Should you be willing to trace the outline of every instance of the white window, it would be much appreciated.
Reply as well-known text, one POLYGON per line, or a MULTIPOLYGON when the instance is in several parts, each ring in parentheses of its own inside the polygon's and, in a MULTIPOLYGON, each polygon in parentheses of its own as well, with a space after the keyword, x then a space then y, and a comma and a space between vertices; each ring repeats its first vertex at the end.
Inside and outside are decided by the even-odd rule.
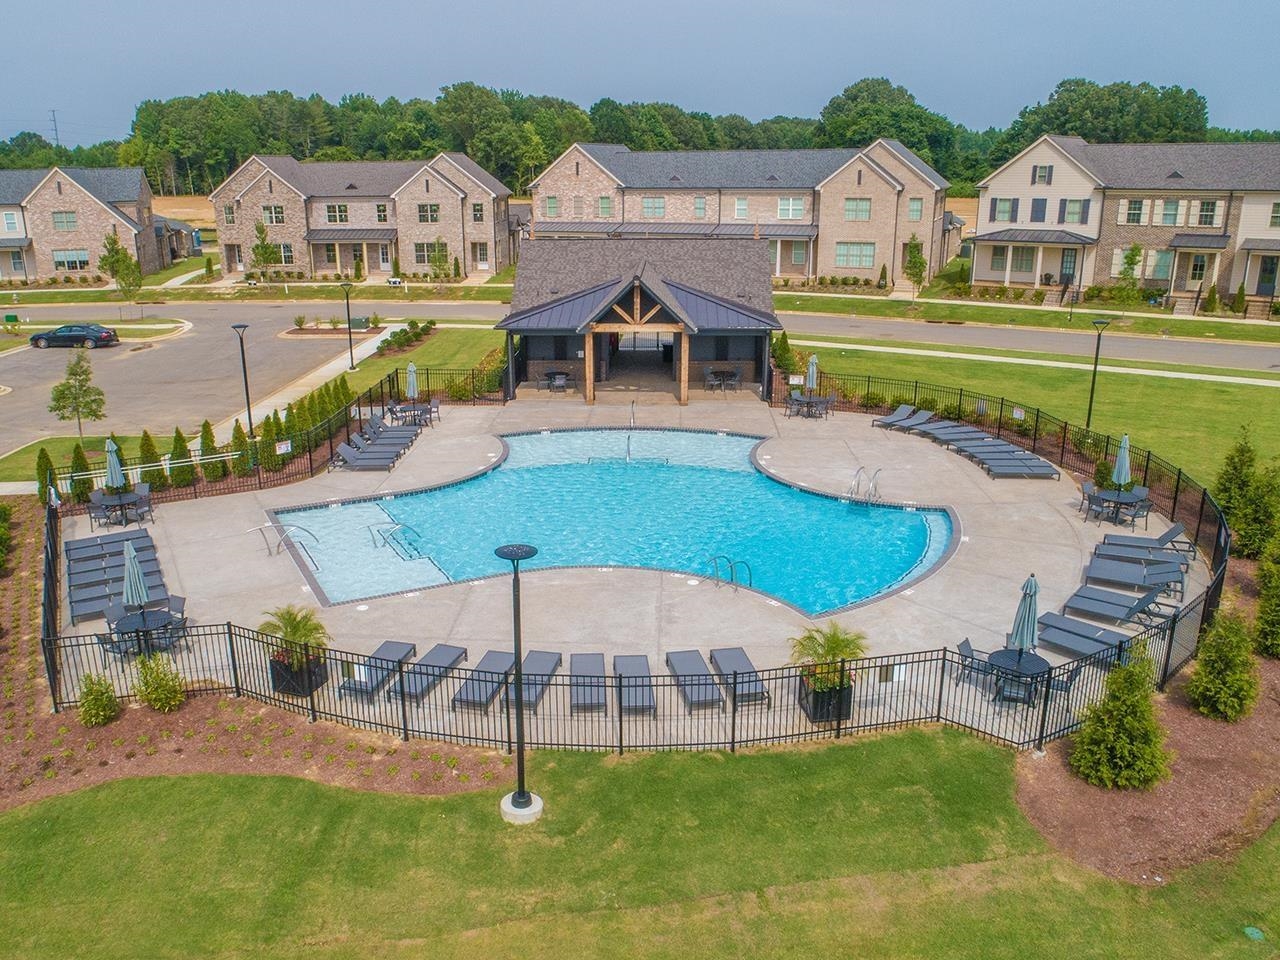
POLYGON ((1207 258, 1206 254, 1193 254, 1191 261, 1189 279, 1194 282, 1203 280, 1206 272, 1207 258))
POLYGON ((1014 202, 1012 199, 996 199, 995 204, 995 214, 993 219, 997 222, 1012 222, 1013 218, 1014 202))
POLYGON ((559 216, 559 200, 557 196, 546 196, 545 203, 546 216, 549 218, 555 218, 559 216))
POLYGON ((77 227, 77 215, 75 211, 53 211, 52 218, 53 229, 57 231, 74 231, 77 227))
POLYGON ((791 260, 793 265, 803 265, 807 263, 807 245, 801 242, 793 241, 791 245, 791 260))
POLYGON ((423 223, 435 223, 439 221, 439 204, 418 204, 418 222, 423 223))
POLYGON ((1159 280, 1169 280, 1171 276, 1174 253, 1172 250, 1162 250, 1154 252, 1151 264, 1151 278, 1159 280))
POLYGON ((875 243, 855 242, 850 243, 838 242, 836 246, 835 263, 836 267, 869 269, 873 267, 875 262, 875 243))
POLYGON ((608 196, 600 196, 597 201, 597 214, 599 218, 611 218, 613 215, 613 210, 612 197, 608 196))
POLYGON ((15 212, 4 212, 4 227, 6 232, 17 232, 17 220, 15 212))
POLYGON ((693 214, 695 219, 704 219, 706 216, 706 196, 698 196, 694 198, 694 207, 693 214))
POLYGON ((376 212, 376 221, 379 223, 388 223, 388 208, 387 204, 376 204, 375 210, 376 212))
POLYGON ((871 217, 871 200, 867 198, 846 198, 844 202, 844 220, 849 221, 869 221, 871 217))
POLYGON ((1143 215, 1143 209, 1144 205, 1142 199, 1128 199, 1126 203, 1125 224, 1138 225, 1143 224, 1144 220, 1143 215))
POLYGON ((472 221, 475 223, 480 223, 484 222, 484 203, 472 203, 472 221))
POLYGON ((802 219, 804 215, 804 202, 803 197, 778 197, 778 220, 802 219))
POLYGON ((348 206, 345 204, 330 204, 326 206, 326 219, 328 223, 348 223, 348 206))
POLYGON ((1008 247, 1004 245, 994 245, 991 250, 991 269, 996 270, 1003 271, 1007 266, 1008 247))
POLYGON ((1046 185, 1051 184, 1053 165, 1038 165, 1033 167, 1034 174, 1033 179, 1033 183, 1046 185))
POLYGON ((735 211, 734 215, 735 219, 744 220, 748 218, 748 200, 744 197, 735 198, 735 211))
POLYGON ((1035 248, 1028 246, 1013 246, 1012 251, 1012 273, 1030 273, 1034 271, 1035 255, 1035 248))
POLYGON ((910 198, 908 205, 908 221, 921 221, 923 217, 923 198, 910 198))
POLYGON ((228 203, 223 206, 224 223, 227 225, 235 225, 235 207, 233 203, 228 203))
POLYGON ((16 273, 24 272, 25 268, 22 251, 17 250, 10 251, 11 267, 12 271, 16 273))
POLYGON ((295 261, 292 244, 288 243, 283 243, 279 245, 280 256, 282 265, 293 265, 295 261))
POLYGON ((1162 201, 1161 220, 1161 224, 1165 226, 1175 226, 1179 224, 1179 200, 1174 200, 1166 199, 1162 201))
POLYGON ((1202 200, 1200 203, 1197 224, 1200 226, 1215 226, 1217 210, 1217 200, 1202 200))
MULTIPOLYGON (((1271 228, 1280 228, 1280 202, 1275 202, 1272 205, 1269 224, 1271 228)), ((7 220, 10 215, 6 214, 6 226, 7 220)))
POLYGON ((283 206, 279 205, 266 205, 262 207, 263 219, 263 223, 267 225, 281 225, 285 223, 283 206))
POLYGON ((332 243, 325 243, 323 246, 323 258, 326 263, 337 264, 337 259, 336 244, 332 243))
POLYGON ((641 214, 643 218, 663 218, 665 215, 665 197, 643 197, 641 214))
POLYGON ((87 250, 53 250, 52 253, 54 269, 71 271, 89 269, 89 255, 87 250))
POLYGON ((1073 200, 1067 199, 1063 208, 1063 223, 1080 224, 1082 221, 1084 201, 1077 199, 1073 200))

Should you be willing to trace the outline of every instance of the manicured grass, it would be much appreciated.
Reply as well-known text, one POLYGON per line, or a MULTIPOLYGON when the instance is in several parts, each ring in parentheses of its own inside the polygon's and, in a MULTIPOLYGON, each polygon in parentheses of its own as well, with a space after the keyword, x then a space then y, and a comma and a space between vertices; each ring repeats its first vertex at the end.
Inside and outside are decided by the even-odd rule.
POLYGON ((447 329, 434 331, 411 351, 392 355, 374 356, 359 363, 357 372, 348 376, 348 384, 358 393, 387 375, 392 369, 406 367, 411 360, 418 368, 467 369, 473 368, 486 353, 504 342, 506 334, 486 328, 474 330, 447 329))
POLYGON ((215 270, 219 268, 220 254, 216 252, 189 257, 173 264, 169 267, 143 278, 143 287, 150 287, 158 286, 170 279, 198 270, 203 271, 206 256, 211 256, 215 270))
MULTIPOLYGON (((139 303, 201 301, 251 301, 288 299, 297 300, 343 301, 342 289, 335 284, 289 283, 287 295, 282 282, 253 287, 242 286, 209 288, 201 285, 188 285, 160 290, 151 287, 140 296, 139 303)), ((361 300, 379 300, 407 302, 443 300, 509 302, 512 288, 502 285, 446 285, 439 288, 429 282, 409 281, 409 287, 394 288, 379 284, 361 285, 351 295, 361 300)), ((59 289, 39 290, 33 288, 17 291, 21 303, 55 303, 122 302, 114 289, 94 290, 59 289)))
POLYGON ((955 284, 968 281, 971 262, 969 258, 955 257, 940 270, 934 277, 920 292, 920 296, 930 298, 942 298, 951 292, 955 284))
MULTIPOLYGON (((34 481, 36 460, 40 447, 46 447, 55 467, 70 467, 74 446, 79 440, 73 435, 47 438, 24 446, 0 458, 0 482, 25 481, 34 481)), ((105 457, 106 436, 86 436, 83 442, 85 451, 91 465, 98 459, 105 457)), ((119 438, 123 448, 122 455, 126 457, 138 456, 140 437, 126 436, 119 438)), ((157 442, 163 453, 166 449, 167 437, 157 437, 157 442)), ((69 426, 74 429, 74 421, 69 426)))
POLYGON ((484 282, 490 284, 505 284, 509 285, 514 283, 516 271, 516 266, 512 264, 495 274, 484 282))
POLYGON ((915 731, 835 745, 753 754, 533 755, 529 782, 548 802, 545 816, 535 827, 514 828, 498 820, 498 790, 431 800, 346 791, 283 778, 199 776, 122 781, 0 815, 0 897, 7 908, 3 958, 241 956, 331 958, 532 956, 667 957, 1139 957, 1184 958, 1265 956, 1240 930, 1247 925, 1280 930, 1280 883, 1274 868, 1280 837, 1274 829, 1235 863, 1199 867, 1161 889, 1140 889, 1102 879, 1052 853, 1013 805, 1013 755, 960 733, 915 731))
MULTIPOLYGON (((1264 458, 1280 452, 1280 419, 1270 414, 1280 397, 1275 388, 1201 381, 1153 378, 1100 372, 1094 405, 1093 428, 1119 436, 1127 431, 1136 445, 1146 447, 1188 472, 1199 482, 1210 485, 1241 424, 1249 423, 1264 458)), ((821 368, 827 372, 878 376, 956 385, 1045 409, 1048 413, 1078 424, 1084 424, 1092 371, 1025 366, 945 358, 903 356, 862 351, 851 345, 848 349, 816 348, 821 368)), ((898 346, 921 347, 925 345, 894 343, 898 346)), ((1242 371, 1214 371, 1239 375, 1242 371)), ((966 349, 968 353, 986 352, 966 349)))

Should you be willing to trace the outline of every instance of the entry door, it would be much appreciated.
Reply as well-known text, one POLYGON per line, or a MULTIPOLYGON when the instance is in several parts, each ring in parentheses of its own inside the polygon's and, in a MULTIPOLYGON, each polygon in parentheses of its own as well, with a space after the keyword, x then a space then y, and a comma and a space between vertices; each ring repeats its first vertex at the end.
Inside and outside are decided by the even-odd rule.
POLYGON ((390 269, 391 264, 389 246, 388 244, 379 244, 379 258, 381 269, 390 269))
POLYGON ((1274 256, 1263 256, 1261 261, 1256 293, 1260 296, 1273 296, 1276 291, 1277 269, 1280 264, 1280 257, 1274 256))
POLYGON ((1064 248, 1062 252, 1059 282, 1065 286, 1073 283, 1075 278, 1076 268, 1077 251, 1073 248, 1064 248))
POLYGON ((476 269, 481 270, 489 270, 489 246, 487 242, 474 242, 472 245, 472 261, 476 269))

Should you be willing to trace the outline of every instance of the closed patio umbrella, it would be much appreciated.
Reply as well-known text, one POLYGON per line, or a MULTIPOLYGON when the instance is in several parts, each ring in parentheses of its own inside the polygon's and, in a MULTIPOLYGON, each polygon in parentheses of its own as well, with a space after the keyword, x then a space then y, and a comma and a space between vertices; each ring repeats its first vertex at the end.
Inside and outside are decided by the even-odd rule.
POLYGON ((1130 449, 1129 436, 1124 434, 1120 443, 1111 479, 1117 488, 1121 488, 1131 482, 1130 459, 1130 449))
POLYGON ((818 359, 816 354, 811 354, 808 364, 806 379, 806 390, 813 391, 818 388, 818 359))
POLYGON ((47 498, 48 505, 56 509, 60 507, 61 503, 60 495, 57 489, 56 482, 51 480, 48 487, 47 498))
POLYGON ((411 402, 416 402, 418 395, 418 388, 417 369, 415 363, 410 361, 407 368, 406 385, 406 397, 411 402))
POLYGON ((118 490, 123 489, 126 485, 126 481, 119 456, 118 446, 109 438, 105 445, 107 460, 106 486, 118 490))
POLYGON ((1022 654, 1035 648, 1037 637, 1037 604, 1038 584, 1034 574, 1031 574, 1022 586, 1022 593, 1015 616, 1012 629, 1007 638, 1006 648, 1017 650, 1020 658, 1022 654))
POLYGON ((126 541, 124 547, 124 582, 122 600, 125 608, 142 609, 150 600, 149 591, 132 542, 126 541))

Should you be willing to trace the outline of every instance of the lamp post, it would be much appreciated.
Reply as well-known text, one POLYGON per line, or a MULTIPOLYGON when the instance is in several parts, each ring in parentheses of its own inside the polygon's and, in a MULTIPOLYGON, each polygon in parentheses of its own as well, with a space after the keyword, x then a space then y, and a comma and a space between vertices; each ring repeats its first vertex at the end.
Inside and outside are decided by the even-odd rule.
POLYGON ((1090 429, 1099 362, 1102 333, 1110 324, 1109 320, 1102 318, 1097 318, 1091 321, 1097 332, 1096 343, 1086 421, 1086 429, 1090 429))
POLYGON ((350 371, 354 371, 357 369, 354 362, 353 341, 349 296, 349 292, 353 285, 350 281, 343 281, 340 285, 344 293, 345 308, 348 337, 350 371))
POLYGON ((511 563, 513 572, 512 590, 515 667, 514 681, 517 766, 517 789, 503 798, 500 807, 503 818, 510 822, 520 824, 533 822, 541 815, 542 801, 526 789, 525 779, 523 693, 519 566, 521 561, 533 558, 538 552, 536 547, 526 544, 508 544, 495 549, 496 556, 511 563))
POLYGON ((246 414, 248 425, 248 435, 250 439, 254 439, 254 429, 251 411, 251 405, 245 348, 244 335, 249 325, 245 323, 238 323, 231 326, 238 336, 246 407, 246 414))

